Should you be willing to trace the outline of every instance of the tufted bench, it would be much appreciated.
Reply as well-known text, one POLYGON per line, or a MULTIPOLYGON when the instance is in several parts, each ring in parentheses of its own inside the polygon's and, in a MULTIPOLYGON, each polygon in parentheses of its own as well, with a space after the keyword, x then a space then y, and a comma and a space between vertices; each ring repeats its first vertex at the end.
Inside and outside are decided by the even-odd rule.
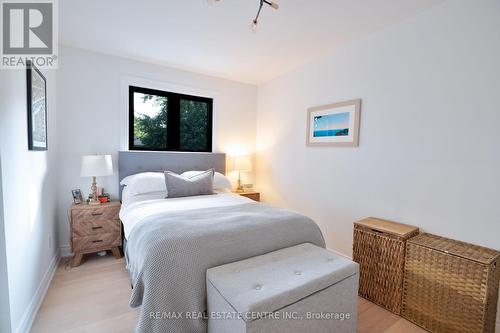
POLYGON ((247 333, 262 332, 285 333, 305 332, 318 333, 325 332, 352 333, 356 332, 357 314, 358 264, 324 249, 308 243, 304 243, 256 257, 220 266, 207 270, 208 328, 209 333, 247 333))

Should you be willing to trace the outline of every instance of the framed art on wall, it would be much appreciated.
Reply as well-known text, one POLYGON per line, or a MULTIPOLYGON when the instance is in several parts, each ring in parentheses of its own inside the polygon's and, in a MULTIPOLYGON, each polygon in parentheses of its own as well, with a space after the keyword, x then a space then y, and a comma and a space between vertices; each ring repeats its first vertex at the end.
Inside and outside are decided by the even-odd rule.
POLYGON ((47 133, 47 118, 46 85, 46 79, 37 68, 33 65, 31 61, 27 61, 27 91, 28 135, 28 150, 48 150, 47 133))
POLYGON ((359 146, 359 129, 360 119, 361 99, 356 99, 347 101, 309 108, 307 113, 308 117, 307 122, 307 137, 306 144, 309 146, 359 146))

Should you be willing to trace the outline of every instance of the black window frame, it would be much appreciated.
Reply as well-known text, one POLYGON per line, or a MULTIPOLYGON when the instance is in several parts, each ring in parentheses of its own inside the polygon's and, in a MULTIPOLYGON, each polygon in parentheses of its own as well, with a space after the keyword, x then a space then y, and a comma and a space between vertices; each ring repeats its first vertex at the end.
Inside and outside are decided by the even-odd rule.
POLYGON ((213 152, 212 134, 213 128, 213 99, 205 97, 176 93, 141 87, 135 86, 129 86, 129 150, 156 151, 203 152, 213 152), (141 93, 166 97, 168 101, 167 112, 167 127, 166 131, 167 141, 167 148, 134 147, 134 121, 135 117, 134 106, 134 93, 141 93), (202 150, 180 150, 180 100, 197 101, 207 103, 208 110, 207 136, 207 147, 202 150))

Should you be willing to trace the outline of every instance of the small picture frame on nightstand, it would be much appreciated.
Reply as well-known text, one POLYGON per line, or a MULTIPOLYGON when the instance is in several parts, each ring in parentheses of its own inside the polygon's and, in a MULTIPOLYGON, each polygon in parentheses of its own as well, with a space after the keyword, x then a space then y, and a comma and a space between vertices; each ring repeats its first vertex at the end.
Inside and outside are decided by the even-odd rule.
POLYGON ((76 204, 77 205, 82 203, 83 201, 83 197, 80 189, 75 189, 71 191, 73 192, 72 193, 74 204, 76 204))

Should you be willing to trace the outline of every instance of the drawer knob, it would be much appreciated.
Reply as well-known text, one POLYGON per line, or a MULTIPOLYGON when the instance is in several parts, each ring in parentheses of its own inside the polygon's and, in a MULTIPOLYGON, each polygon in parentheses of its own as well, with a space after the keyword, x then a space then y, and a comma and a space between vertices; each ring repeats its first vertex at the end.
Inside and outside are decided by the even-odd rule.
POLYGON ((98 226, 96 227, 92 227, 93 230, 100 229, 104 228, 102 226, 98 226))
POLYGON ((104 241, 102 240, 93 240, 92 243, 98 243, 104 241))
POLYGON ((93 211, 92 214, 92 216, 98 216, 103 215, 103 214, 102 210, 101 212, 97 212, 93 211))

